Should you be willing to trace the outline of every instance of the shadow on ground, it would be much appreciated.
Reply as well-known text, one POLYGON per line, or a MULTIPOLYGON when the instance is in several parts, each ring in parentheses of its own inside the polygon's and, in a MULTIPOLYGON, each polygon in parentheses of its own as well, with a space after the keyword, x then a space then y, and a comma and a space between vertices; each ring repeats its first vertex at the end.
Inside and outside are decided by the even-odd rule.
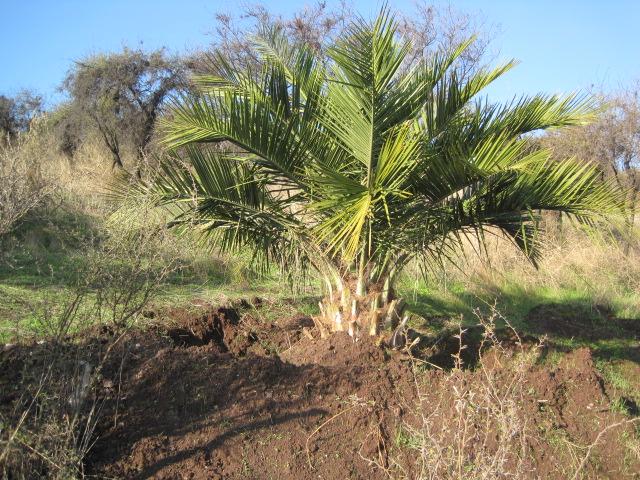
MULTIPOLYGON (((502 314, 519 333, 539 337, 545 337, 547 345, 553 348, 564 351, 586 346, 592 349, 595 357, 607 360, 629 360, 640 364, 640 319, 617 317, 613 311, 605 306, 593 304, 588 298, 575 297, 557 301, 551 301, 543 294, 529 294, 518 291, 513 292, 499 291, 492 292, 495 303, 496 310, 502 314)), ((477 325, 478 319, 474 311, 485 316, 489 315, 494 304, 469 291, 458 291, 445 298, 436 294, 418 293, 408 297, 409 309, 425 320, 416 320, 416 328, 436 333, 452 320, 461 319, 464 327, 468 328, 477 325)), ((497 327, 505 326, 504 322, 498 319, 497 327)))

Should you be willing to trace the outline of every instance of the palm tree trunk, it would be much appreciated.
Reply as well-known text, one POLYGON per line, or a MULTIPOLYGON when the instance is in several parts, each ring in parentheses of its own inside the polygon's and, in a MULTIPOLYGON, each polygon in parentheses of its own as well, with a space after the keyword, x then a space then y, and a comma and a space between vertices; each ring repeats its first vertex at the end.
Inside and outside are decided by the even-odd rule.
POLYGON ((402 298, 396 298, 392 286, 392 278, 388 277, 384 281, 375 283, 367 282, 360 270, 358 275, 344 280, 337 280, 331 281, 325 277, 326 295, 320 303, 320 320, 327 330, 334 332, 346 331, 353 336, 367 334, 374 336, 378 334, 382 327, 395 328, 403 316, 406 304, 402 298))

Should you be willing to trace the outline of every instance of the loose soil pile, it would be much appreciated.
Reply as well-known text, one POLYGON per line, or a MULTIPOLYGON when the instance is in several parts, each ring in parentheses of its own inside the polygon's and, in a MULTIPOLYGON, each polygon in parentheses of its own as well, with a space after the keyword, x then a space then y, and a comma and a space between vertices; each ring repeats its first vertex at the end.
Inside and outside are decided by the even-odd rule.
MULTIPOLYGON (((418 478, 422 464, 415 444, 403 434, 410 427, 419 428, 423 412, 418 411, 419 389, 424 409, 443 401, 455 412, 448 372, 431 364, 449 367, 454 341, 446 340, 420 360, 386 348, 380 339, 362 338, 356 342, 344 333, 320 340, 310 318, 298 317, 266 325, 239 308, 213 308, 197 313, 176 310, 167 312, 169 319, 143 331, 130 331, 112 348, 95 392, 102 414, 96 429, 97 440, 85 461, 87 473, 102 478, 223 479, 359 479, 418 478)), ((606 427, 629 417, 611 410, 606 385, 597 373, 588 348, 567 354, 557 365, 532 364, 523 376, 529 395, 521 402, 519 413, 527 420, 529 436, 513 440, 528 442, 527 478, 566 478, 570 460, 577 469, 588 445, 595 443, 580 473, 586 478, 633 478, 640 468, 639 460, 630 449, 638 435, 630 425, 612 428, 597 436, 606 427)), ((36 362, 46 345, 14 348, 1 354, 2 390, 0 405, 7 409, 16 398, 15 387, 26 364, 36 362)), ((502 354, 491 360, 497 389, 510 384, 512 357, 502 354)), ((89 358, 99 356, 117 335, 105 330, 79 349, 89 358)), ((459 372, 465 385, 482 387, 485 374, 478 369, 459 372)), ((496 479, 508 472, 496 471, 496 479)))

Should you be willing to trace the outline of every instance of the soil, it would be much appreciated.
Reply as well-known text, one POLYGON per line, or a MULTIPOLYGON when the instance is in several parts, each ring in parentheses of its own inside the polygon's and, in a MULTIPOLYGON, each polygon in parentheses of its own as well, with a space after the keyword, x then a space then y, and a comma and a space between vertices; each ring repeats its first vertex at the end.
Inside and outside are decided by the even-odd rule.
MULTIPOLYGON (((419 478, 418 452, 399 440, 399 431, 419 421, 417 385, 427 385, 426 399, 433 402, 454 402, 447 372, 459 341, 448 337, 422 355, 420 383, 414 375, 415 360, 404 352, 387 349, 383 338, 354 338, 342 333, 321 339, 310 318, 301 316, 266 324, 241 307, 208 307, 199 312, 172 310, 156 316, 157 322, 144 331, 129 331, 112 347, 94 394, 103 414, 96 430, 96 442, 85 461, 86 472, 99 478, 164 479, 364 479, 419 478)), ((626 419, 624 414, 612 411, 606 385, 597 372, 589 349, 581 349, 565 354, 557 365, 534 364, 523 374, 528 395, 520 405, 520 413, 530 421, 528 472, 525 478, 567 478, 567 454, 558 443, 547 441, 549 431, 582 448, 594 442, 605 427, 626 419)), ((599 439, 582 471, 584 478, 640 478, 633 473, 640 471, 639 459, 631 457, 624 441, 635 436, 632 425, 608 430, 599 439)), ((35 363, 45 345, 15 347, 0 354, 1 382, 0 406, 10 406, 17 394, 9 385, 18 385, 26 363, 35 363)), ((80 348, 84 355, 99 357, 117 336, 113 331, 101 330, 80 348)), ((498 389, 514 378, 510 366, 511 356, 502 352, 493 361, 498 389)), ((483 374, 478 368, 458 372, 466 385, 481 385, 483 374)), ((471 346, 466 358, 478 360, 478 355, 471 346)))

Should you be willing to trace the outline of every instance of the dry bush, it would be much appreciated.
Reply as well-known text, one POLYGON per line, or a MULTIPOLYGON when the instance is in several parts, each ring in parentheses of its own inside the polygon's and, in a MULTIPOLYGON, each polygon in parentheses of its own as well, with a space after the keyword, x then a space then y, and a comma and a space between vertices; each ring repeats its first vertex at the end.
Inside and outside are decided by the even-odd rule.
POLYGON ((87 133, 72 157, 66 155, 57 148, 54 113, 49 116, 42 116, 38 122, 33 124, 28 135, 29 141, 20 146, 20 150, 33 159, 33 163, 37 166, 43 177, 56 187, 57 203, 63 203, 65 208, 71 208, 90 214, 101 216, 112 209, 109 202, 105 197, 105 187, 118 172, 111 167, 109 154, 105 151, 97 134, 87 133))
POLYGON ((13 300, 20 303, 31 302, 26 306, 33 312, 33 321, 25 328, 21 325, 15 325, 14 334, 57 341, 62 341, 71 333, 85 329, 97 324, 120 328, 128 327, 159 293, 170 277, 183 268, 180 260, 183 254, 182 247, 162 223, 152 222, 144 214, 144 210, 140 207, 139 212, 143 221, 129 224, 114 214, 101 231, 102 237, 90 248, 86 249, 74 275, 75 281, 68 294, 61 297, 56 290, 42 296, 42 300, 13 300))
POLYGON ((72 158, 65 155, 57 150, 55 135, 47 125, 44 126, 31 134, 35 137, 33 143, 38 143, 38 161, 42 172, 56 188, 57 203, 68 209, 72 209, 93 216, 103 216, 112 209, 104 195, 106 186, 111 180, 115 173, 110 164, 110 160, 96 137, 89 134, 78 148, 72 158))
POLYGON ((19 137, 0 149, 0 236, 7 234, 15 228, 23 217, 40 205, 50 196, 53 190, 53 184, 44 176, 39 164, 39 158, 34 155, 30 148, 32 142, 27 134, 19 137))
POLYGON ((66 356, 58 349, 44 352, 33 361, 39 364, 24 374, 21 385, 23 389, 22 394, 14 404, 14 409, 7 414, 3 412, 0 417, 0 468, 3 478, 21 479, 50 478, 64 480, 83 477, 83 459, 92 445, 94 428, 99 417, 100 406, 92 394, 97 376, 89 363, 77 359, 73 354, 66 356))
POLYGON ((441 388, 435 389, 428 379, 419 373, 419 360, 414 361, 415 382, 418 394, 418 404, 409 409, 416 414, 417 422, 405 423, 403 431, 399 436, 399 443, 418 451, 419 479, 481 479, 522 478, 531 468, 529 461, 529 420, 521 414, 523 401, 526 395, 524 377, 539 356, 539 348, 525 348, 515 332, 515 351, 504 346, 496 337, 495 323, 500 315, 494 310, 490 317, 478 317, 485 328, 479 349, 479 358, 476 370, 479 374, 474 382, 462 368, 462 353, 466 346, 462 343, 463 329, 457 337, 460 341, 459 352, 454 356, 456 367, 449 372, 443 372, 441 388), (505 378, 498 367, 502 361, 509 361, 509 376, 505 378), (434 398, 433 392, 437 391, 450 393, 434 398))
MULTIPOLYGON (((176 274, 196 250, 182 241, 178 242, 164 226, 164 219, 137 198, 134 215, 124 215, 102 194, 114 173, 98 142, 87 139, 71 159, 58 152, 47 123, 44 119, 18 142, 1 153, 14 162, 8 163, 19 175, 10 176, 18 186, 30 187, 32 180, 42 181, 49 199, 46 209, 38 210, 37 223, 55 223, 54 210, 61 209, 71 214, 95 218, 95 238, 81 238, 82 244, 71 243, 83 254, 80 262, 71 254, 69 263, 47 266, 51 269, 75 269, 60 288, 24 297, 20 291, 11 298, 3 299, 22 305, 32 312, 28 322, 20 317, 12 327, 12 344, 0 345, 0 371, 10 390, 0 395, 10 400, 0 406, 0 478, 22 479, 43 478, 69 479, 84 477, 83 459, 93 443, 95 425, 101 418, 101 404, 96 393, 101 386, 101 366, 118 352, 116 347, 124 334, 145 321, 145 312, 171 276, 176 274), (103 330, 113 333, 105 336, 103 330)), ((0 197, 0 218, 4 219, 4 197, 0 197)), ((8 185, 3 169, 0 186, 8 185)), ((30 248, 23 243, 20 248, 30 248)))
POLYGON ((49 120, 45 115, 32 122, 30 131, 21 134, 0 148, 0 237, 15 229, 28 213, 44 205, 49 205, 53 208, 73 209, 91 215, 102 215, 110 209, 103 196, 104 186, 114 175, 97 140, 90 138, 82 144, 75 157, 71 160, 56 149, 54 135, 51 130, 49 120))
MULTIPOLYGON (((463 355, 468 346, 463 340, 466 330, 459 328, 457 353, 453 354, 455 366, 451 370, 425 371, 423 360, 411 357, 418 400, 406 406, 408 414, 396 439, 398 445, 414 450, 417 454, 418 473, 411 479, 428 480, 479 480, 544 478, 538 473, 541 465, 556 478, 598 478, 603 471, 597 461, 603 445, 615 438, 625 458, 618 474, 632 471, 638 460, 638 436, 632 433, 640 418, 618 415, 607 408, 591 411, 593 403, 580 408, 574 403, 571 409, 582 408, 571 413, 591 433, 578 435, 569 427, 557 428, 554 410, 545 406, 558 395, 569 403, 575 401, 575 397, 564 397, 567 388, 561 379, 551 394, 542 395, 535 381, 542 367, 544 337, 533 344, 530 337, 525 343, 494 306, 487 317, 475 311, 483 332, 479 343, 472 347, 478 349, 475 365, 463 365, 463 355), (496 330, 496 323, 506 323, 508 332, 496 330)), ((560 370, 552 371, 550 378, 576 368, 571 359, 560 370)), ((604 393, 602 398, 586 397, 585 401, 607 401, 604 393)), ((585 383, 575 387, 579 390, 591 387, 585 383)), ((400 471, 400 462, 394 462, 400 471)))
MULTIPOLYGON (((143 312, 166 280, 178 267, 174 257, 167 256, 165 232, 157 229, 122 229, 112 232, 101 248, 88 260, 86 268, 79 272, 77 286, 62 299, 47 299, 33 306, 36 320, 32 326, 39 341, 29 347, 23 343, 4 347, 10 351, 4 361, 11 362, 12 351, 23 351, 21 371, 16 373, 13 389, 18 395, 9 411, 0 408, 0 468, 4 478, 47 478, 66 479, 84 477, 83 460, 93 443, 95 426, 100 418, 102 404, 96 391, 101 385, 101 369, 122 337, 143 319, 143 312), (111 335, 91 338, 100 332, 90 327, 101 324, 107 327, 111 335), (29 360, 25 361, 27 351, 29 360)), ((13 365, 0 366, 8 374, 13 365)))

